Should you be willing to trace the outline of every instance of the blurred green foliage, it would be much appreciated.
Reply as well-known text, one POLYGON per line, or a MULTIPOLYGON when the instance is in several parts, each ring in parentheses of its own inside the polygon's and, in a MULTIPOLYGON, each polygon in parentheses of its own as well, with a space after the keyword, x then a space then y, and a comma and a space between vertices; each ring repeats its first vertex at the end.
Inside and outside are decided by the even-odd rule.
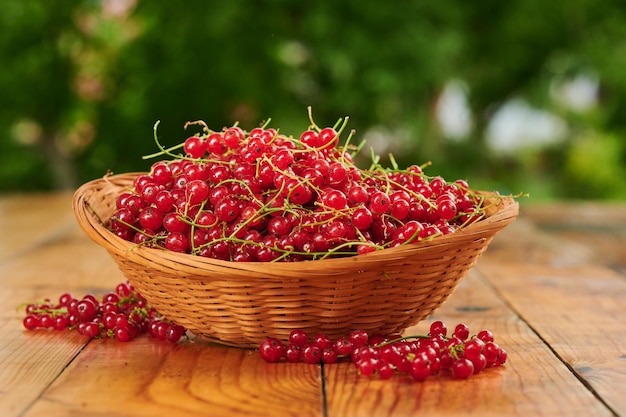
MULTIPOLYGON (((271 126, 295 135, 308 127, 307 107, 311 105, 317 125, 332 125, 341 117, 350 116, 350 127, 384 156, 392 152, 400 166, 433 161, 427 173, 451 179, 465 178, 476 188, 528 193, 535 198, 625 199, 626 191, 626 76, 626 9, 620 1, 596 0, 451 1, 367 2, 352 0, 309 2, 270 0, 264 2, 196 0, 175 3, 140 0, 0 0, 0 192, 72 188, 106 173, 146 170, 153 161, 140 158, 155 151, 152 127, 160 119, 158 135, 165 144, 173 145, 186 138, 185 122, 201 119, 216 130, 236 122, 248 130, 271 117, 271 126), (550 131, 540 141, 524 134, 535 131, 545 117, 524 119, 520 132, 504 147, 494 147, 488 136, 497 113, 513 100, 521 100, 532 110, 559 122, 560 130, 550 131), (464 88, 470 129, 459 135, 444 130, 436 113, 446 87, 453 81, 464 88), (584 106, 562 97, 582 85, 584 106)), ((369 164, 366 151, 362 163, 369 164)))

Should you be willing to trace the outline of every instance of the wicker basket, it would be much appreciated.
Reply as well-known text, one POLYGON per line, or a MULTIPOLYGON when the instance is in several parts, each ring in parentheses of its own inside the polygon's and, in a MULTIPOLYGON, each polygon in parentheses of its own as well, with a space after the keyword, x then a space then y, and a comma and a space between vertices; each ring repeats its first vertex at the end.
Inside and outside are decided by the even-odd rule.
POLYGON ((474 265, 496 233, 514 221, 518 213, 518 203, 512 198, 498 198, 486 218, 456 232, 432 240, 352 257, 296 262, 263 263, 259 262, 230 262, 137 246, 116 236, 105 228, 100 219, 108 219, 115 208, 115 199, 123 189, 129 187, 137 172, 106 177, 86 183, 75 192, 73 204, 76 219, 89 238, 106 249, 129 281, 161 314, 183 326, 202 339, 232 346, 254 348, 269 335, 287 340, 292 329, 304 329, 312 335, 321 332, 332 338, 344 336, 354 329, 362 329, 371 333, 389 334, 400 332, 429 316, 453 293, 460 281, 474 265))

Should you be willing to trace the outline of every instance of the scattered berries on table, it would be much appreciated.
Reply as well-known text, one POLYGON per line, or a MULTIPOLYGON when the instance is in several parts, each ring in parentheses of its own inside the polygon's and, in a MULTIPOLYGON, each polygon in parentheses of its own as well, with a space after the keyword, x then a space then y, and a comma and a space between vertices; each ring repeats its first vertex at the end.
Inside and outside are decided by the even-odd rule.
POLYGON ((423 381, 431 376, 447 373, 457 379, 465 379, 488 368, 502 366, 507 360, 507 352, 494 341, 493 333, 485 329, 470 337, 468 326, 462 323, 457 325, 453 334, 448 337, 446 324, 441 321, 433 321, 428 335, 405 336, 393 335, 386 337, 378 335, 371 335, 361 330, 354 330, 351 334, 333 341, 320 334, 310 337, 305 331, 298 329, 292 331, 286 344, 273 337, 269 337, 260 344, 259 349, 260 355, 266 362, 275 363, 282 360, 293 363, 330 364, 342 360, 352 361, 359 373, 364 376, 378 375, 382 379, 388 379, 397 374, 406 374, 418 381, 423 381))
POLYGON ((90 338, 110 338, 122 342, 130 341, 140 334, 146 333, 155 338, 175 343, 185 336, 185 328, 166 319, 155 310, 149 306, 145 299, 127 281, 117 285, 114 291, 108 292, 99 299, 91 293, 77 298, 68 293, 63 293, 55 303, 49 299, 39 302, 26 304, 23 325, 27 330, 45 329, 62 330, 75 330, 79 333, 90 338))

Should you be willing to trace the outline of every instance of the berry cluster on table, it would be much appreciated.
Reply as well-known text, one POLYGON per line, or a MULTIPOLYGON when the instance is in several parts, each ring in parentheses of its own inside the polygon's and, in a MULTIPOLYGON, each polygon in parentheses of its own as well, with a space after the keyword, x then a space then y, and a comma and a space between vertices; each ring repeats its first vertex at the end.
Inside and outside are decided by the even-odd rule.
POLYGON ((487 329, 482 329, 475 335, 470 337, 469 327, 463 323, 457 324, 449 337, 446 324, 441 321, 433 321, 430 326, 430 334, 409 336, 395 335, 386 336, 378 335, 370 335, 362 330, 355 330, 348 335, 332 341, 322 333, 310 337, 304 330, 296 329, 291 332, 287 344, 273 337, 269 337, 260 344, 259 351, 261 356, 266 362, 273 363, 284 361, 292 363, 304 362, 310 364, 333 364, 343 359, 353 362, 359 373, 365 376, 377 375, 382 379, 388 379, 397 374, 406 374, 420 382, 431 376, 447 373, 460 380, 481 372, 486 369, 501 366, 507 361, 508 353, 495 342, 493 333, 487 329))
POLYGON ((170 321, 161 315, 147 303, 145 299, 138 293, 130 283, 122 282, 112 291, 108 292, 101 297, 97 297, 92 294, 86 294, 80 297, 75 297, 68 292, 61 295, 57 301, 46 299, 40 302, 26 303, 24 307, 25 313, 23 320, 23 325, 27 330, 48 329, 61 331, 66 330, 75 330, 80 334, 90 338, 110 338, 122 342, 127 342, 142 334, 146 333, 155 338, 176 343, 185 335, 185 328, 170 321))

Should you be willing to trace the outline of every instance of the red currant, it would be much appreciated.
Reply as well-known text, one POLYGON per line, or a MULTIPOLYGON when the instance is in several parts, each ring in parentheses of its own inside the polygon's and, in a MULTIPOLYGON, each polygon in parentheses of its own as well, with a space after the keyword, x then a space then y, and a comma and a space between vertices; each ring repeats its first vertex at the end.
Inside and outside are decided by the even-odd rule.
POLYGON ((185 140, 184 145, 184 149, 187 155, 191 157, 196 159, 200 158, 204 155, 207 150, 207 145, 203 139, 196 136, 192 136, 185 140))

